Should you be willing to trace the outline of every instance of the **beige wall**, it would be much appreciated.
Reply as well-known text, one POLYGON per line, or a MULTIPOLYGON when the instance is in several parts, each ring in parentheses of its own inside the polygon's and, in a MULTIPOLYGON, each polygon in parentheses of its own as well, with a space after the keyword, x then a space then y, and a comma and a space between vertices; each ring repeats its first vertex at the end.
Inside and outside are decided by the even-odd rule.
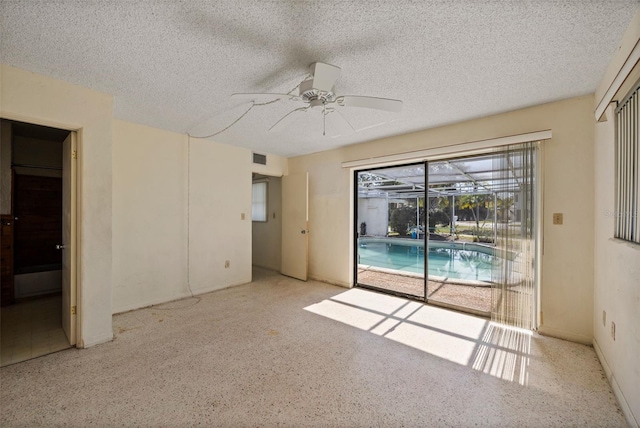
MULTIPOLYGON (((629 243, 613 238, 615 203, 615 131, 614 110, 611 106, 607 111, 608 122, 595 123, 595 274, 594 297, 594 345, 624 413, 631 426, 639 426, 640 420, 640 245, 629 243), (611 322, 616 324, 616 340, 611 337, 611 322), (603 324, 603 311, 606 311, 606 322, 603 324)), ((632 49, 640 40, 640 9, 621 43, 622 48, 617 54, 598 88, 607 88, 632 49)))
POLYGON ((189 240, 189 275, 191 287, 197 294, 251 281, 251 154, 250 150, 220 144, 205 140, 192 140, 190 153, 189 240), (229 268, 224 267, 227 260, 231 263, 229 268))
MULTIPOLYGON (((251 210, 251 180, 253 169, 251 151, 205 140, 193 139, 189 140, 187 136, 118 120, 113 120, 113 312, 120 312, 188 296, 190 287, 194 295, 251 281, 252 233, 251 210), (228 259, 229 267, 224 267, 228 259)), ((281 175, 287 160, 268 155, 268 167, 260 166, 261 170, 281 175)))
POLYGON ((187 282, 187 136, 117 120, 113 120, 113 309, 114 313, 188 296, 187 282))
POLYGON ((544 250, 542 271, 541 309, 543 313, 543 322, 540 329, 543 333, 590 344, 592 338, 593 284, 593 213, 590 208, 593 204, 593 96, 589 95, 461 123, 315 154, 289 159, 289 171, 294 172, 309 171, 310 202, 310 277, 343 285, 352 284, 350 236, 352 230, 351 199, 351 172, 341 167, 341 162, 444 146, 549 129, 553 131, 553 139, 545 143, 543 165, 545 187, 543 196, 544 250), (552 213, 564 213, 564 225, 552 225, 552 213))
POLYGON ((59 128, 78 131, 78 209, 79 213, 78 302, 79 323, 78 328, 78 346, 89 346, 112 339, 111 321, 112 249, 111 229, 112 171, 112 99, 110 95, 98 92, 8 66, 2 65, 0 69, 0 117, 59 128))
POLYGON ((267 202, 268 218, 267 222, 252 222, 252 263, 257 266, 273 270, 279 271, 281 267, 282 213, 281 209, 282 203, 282 186, 280 177, 268 177, 267 202))
POLYGON ((192 139, 190 145, 186 136, 112 119, 112 96, 4 65, 1 70, 0 116, 4 118, 77 131, 79 139, 79 237, 80 241, 78 290, 79 346, 89 346, 112 339, 111 313, 187 296, 187 283, 198 294, 251 280, 251 172, 281 176, 287 169, 287 159, 267 154, 267 166, 252 164, 251 151, 204 140, 192 139), (224 267, 226 259, 231 263, 228 269, 224 267))

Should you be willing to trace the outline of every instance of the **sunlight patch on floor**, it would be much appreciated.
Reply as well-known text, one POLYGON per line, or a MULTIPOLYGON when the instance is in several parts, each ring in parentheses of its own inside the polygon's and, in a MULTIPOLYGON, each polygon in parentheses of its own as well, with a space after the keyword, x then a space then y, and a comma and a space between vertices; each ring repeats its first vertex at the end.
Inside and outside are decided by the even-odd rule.
POLYGON ((527 370, 529 359, 531 332, 515 329, 490 322, 489 320, 401 298, 355 288, 304 308, 310 312, 364 330, 444 359, 501 379, 523 385, 527 384, 527 370))
POLYGON ((471 361, 471 366, 477 370, 490 375, 524 385, 528 385, 528 368, 530 360, 532 332, 493 323, 490 323, 481 340, 471 361))

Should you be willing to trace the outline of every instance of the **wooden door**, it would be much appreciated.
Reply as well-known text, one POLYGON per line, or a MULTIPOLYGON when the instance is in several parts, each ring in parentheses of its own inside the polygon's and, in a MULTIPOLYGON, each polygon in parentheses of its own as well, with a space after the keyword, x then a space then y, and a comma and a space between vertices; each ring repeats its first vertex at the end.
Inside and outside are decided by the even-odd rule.
POLYGON ((76 253, 77 249, 76 242, 76 159, 77 155, 75 133, 71 132, 63 143, 62 206, 62 241, 61 245, 62 257, 62 327, 71 345, 76 344, 76 253))
POLYGON ((308 173, 283 176, 282 181, 282 252, 281 273, 285 275, 305 281, 307 280, 308 268, 308 173))
POLYGON ((60 253, 55 246, 61 242, 62 212, 62 181, 60 177, 18 174, 17 172, 14 176, 14 192, 13 192, 15 223, 14 259, 16 274, 21 274, 35 271, 60 269, 61 257, 60 253))

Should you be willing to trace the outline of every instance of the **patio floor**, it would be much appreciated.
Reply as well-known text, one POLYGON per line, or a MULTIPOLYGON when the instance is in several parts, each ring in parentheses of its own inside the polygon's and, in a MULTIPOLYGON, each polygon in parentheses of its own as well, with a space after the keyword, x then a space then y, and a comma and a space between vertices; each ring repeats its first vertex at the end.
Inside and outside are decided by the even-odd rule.
MULTIPOLYGON (((438 302, 470 309, 475 312, 480 311, 489 314, 491 309, 491 286, 476 286, 457 283, 450 279, 438 280, 429 279, 428 284, 428 299, 438 302)), ((408 276, 368 269, 360 266, 358 272, 358 283, 418 297, 424 298, 424 278, 413 276, 408 276)))

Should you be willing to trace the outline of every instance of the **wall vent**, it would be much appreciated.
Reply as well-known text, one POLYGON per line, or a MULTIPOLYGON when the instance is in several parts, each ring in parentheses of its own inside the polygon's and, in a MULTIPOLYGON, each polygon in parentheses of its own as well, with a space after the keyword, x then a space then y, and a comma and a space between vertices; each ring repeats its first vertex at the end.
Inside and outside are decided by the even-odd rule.
POLYGON ((255 153, 253 153, 253 163, 255 164, 266 165, 267 161, 266 155, 255 153))

